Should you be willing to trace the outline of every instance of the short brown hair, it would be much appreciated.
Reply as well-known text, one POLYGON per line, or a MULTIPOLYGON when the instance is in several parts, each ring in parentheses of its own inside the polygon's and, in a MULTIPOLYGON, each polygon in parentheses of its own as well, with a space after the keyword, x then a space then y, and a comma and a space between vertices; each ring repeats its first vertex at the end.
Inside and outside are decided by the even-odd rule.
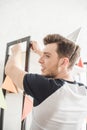
POLYGON ((58 34, 51 34, 47 35, 43 40, 44 42, 44 46, 45 45, 53 43, 56 43, 57 45, 57 50, 56 50, 60 58, 62 57, 66 57, 69 58, 70 63, 69 68, 72 68, 76 62, 80 55, 80 47, 77 45, 72 41, 58 34))

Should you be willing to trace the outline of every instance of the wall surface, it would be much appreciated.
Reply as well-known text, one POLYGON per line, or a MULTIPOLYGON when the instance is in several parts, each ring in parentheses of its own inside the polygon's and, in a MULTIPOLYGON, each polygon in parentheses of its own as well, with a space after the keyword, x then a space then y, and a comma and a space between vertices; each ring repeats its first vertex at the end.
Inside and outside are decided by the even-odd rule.
POLYGON ((65 36, 72 32, 79 27, 87 24, 87 1, 85 0, 50 0, 36 0, 38 1, 32 0, 16 0, 18 1, 12 0, 0 0, 0 85, 2 82, 3 68, 5 56, 6 44, 11 41, 30 35, 32 40, 37 40, 39 43, 40 44, 42 43, 42 39, 46 34, 51 33, 59 33, 64 35, 65 36))

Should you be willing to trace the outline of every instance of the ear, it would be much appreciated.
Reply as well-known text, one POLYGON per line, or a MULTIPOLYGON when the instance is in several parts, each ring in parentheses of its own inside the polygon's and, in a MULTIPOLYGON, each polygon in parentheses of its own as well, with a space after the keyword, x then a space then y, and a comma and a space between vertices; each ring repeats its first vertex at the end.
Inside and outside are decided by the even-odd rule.
POLYGON ((63 64, 64 66, 68 66, 69 64, 69 58, 65 57, 63 60, 63 64))
POLYGON ((66 66, 66 68, 69 64, 69 59, 66 57, 65 57, 61 59, 61 64, 62 66, 66 66))

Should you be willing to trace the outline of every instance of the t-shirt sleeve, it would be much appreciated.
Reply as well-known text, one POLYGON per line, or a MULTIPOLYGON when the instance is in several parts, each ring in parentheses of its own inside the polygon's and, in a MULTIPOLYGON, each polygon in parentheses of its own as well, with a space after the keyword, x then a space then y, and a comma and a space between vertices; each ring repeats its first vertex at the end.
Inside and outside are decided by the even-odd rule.
POLYGON ((31 95, 34 99, 34 105, 37 105, 41 103, 44 99, 48 97, 49 94, 50 96, 50 87, 51 87, 49 79, 44 77, 45 76, 43 76, 36 74, 26 74, 24 77, 23 83, 24 87, 24 90, 26 94, 31 95))

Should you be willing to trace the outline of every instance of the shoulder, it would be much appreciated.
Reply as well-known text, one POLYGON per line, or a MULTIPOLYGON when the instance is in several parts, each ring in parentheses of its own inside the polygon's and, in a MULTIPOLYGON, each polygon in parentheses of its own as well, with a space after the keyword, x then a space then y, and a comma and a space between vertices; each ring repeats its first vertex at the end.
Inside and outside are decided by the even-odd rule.
POLYGON ((35 79, 48 79, 43 76, 39 74, 34 74, 30 73, 30 75, 28 72, 26 75, 25 73, 24 79, 29 79, 29 78, 34 80, 35 79))

